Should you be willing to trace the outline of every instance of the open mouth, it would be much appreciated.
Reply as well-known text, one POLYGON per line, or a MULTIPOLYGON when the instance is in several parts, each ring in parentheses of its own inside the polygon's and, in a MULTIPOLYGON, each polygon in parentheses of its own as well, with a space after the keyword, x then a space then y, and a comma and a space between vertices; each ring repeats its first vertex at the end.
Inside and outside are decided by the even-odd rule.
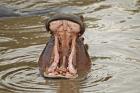
POLYGON ((49 27, 49 30, 50 28, 52 34, 54 37, 55 38, 54 43, 52 58, 50 67, 46 69, 47 74, 51 76, 61 75, 67 77, 72 77, 76 75, 77 74, 76 63, 76 40, 78 37, 80 30, 80 25, 74 22, 67 20, 57 20, 50 22, 49 27))
POLYGON ((81 16, 70 14, 58 14, 54 15, 46 20, 46 25, 45 23, 46 29, 49 33, 50 31, 51 36, 48 41, 46 45, 39 58, 38 64, 41 75, 46 78, 76 78, 79 76, 85 75, 90 69, 91 63, 90 58, 88 54, 87 50, 83 41, 83 38, 81 37, 84 33, 85 31, 85 27, 83 17, 81 16))

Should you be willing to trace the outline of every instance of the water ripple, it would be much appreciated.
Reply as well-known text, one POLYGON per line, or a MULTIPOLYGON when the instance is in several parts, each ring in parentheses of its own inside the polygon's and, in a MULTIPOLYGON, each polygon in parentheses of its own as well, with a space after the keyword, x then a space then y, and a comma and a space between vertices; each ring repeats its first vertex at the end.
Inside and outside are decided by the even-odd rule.
MULTIPOLYGON (((91 89, 90 91, 94 91, 92 89, 93 86, 96 86, 101 83, 106 81, 112 77, 112 76, 109 75, 109 72, 103 70, 104 67, 102 68, 97 69, 97 68, 101 66, 93 66, 91 70, 86 77, 80 77, 74 80, 70 80, 56 79, 58 80, 50 79, 45 79, 41 76, 40 75, 35 63, 34 62, 30 63, 32 62, 28 63, 24 63, 26 64, 19 63, 13 64, 13 65, 10 69, 9 67, 8 69, 9 65, 5 65, 8 66, 7 69, 2 69, 4 70, 0 72, 0 76, 1 86, 10 91, 18 92, 25 91, 30 93, 31 92, 43 92, 56 91, 61 90, 61 87, 65 86, 66 88, 66 85, 69 89, 71 85, 72 86, 71 90, 74 89, 78 90, 79 91, 85 91, 91 89), (95 69, 93 69, 94 67, 95 69), (15 65, 17 66, 14 66, 15 65)), ((65 91, 65 90, 66 89, 62 90, 65 91)))
POLYGON ((38 76, 38 69, 34 68, 35 67, 22 66, 21 67, 13 68, 11 68, 5 71, 1 72, 1 78, 0 76, 1 81, 1 85, 6 88, 10 90, 19 91, 28 91, 26 92, 33 91, 31 92, 41 91, 45 89, 45 91, 47 87, 46 87, 42 84, 44 81, 44 79, 38 76))

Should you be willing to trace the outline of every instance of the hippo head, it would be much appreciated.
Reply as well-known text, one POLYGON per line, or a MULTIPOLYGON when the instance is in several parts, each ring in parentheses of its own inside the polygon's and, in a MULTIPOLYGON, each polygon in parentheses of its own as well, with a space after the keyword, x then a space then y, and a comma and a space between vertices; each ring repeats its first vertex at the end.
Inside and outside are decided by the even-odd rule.
MULTIPOLYGON (((80 54, 79 54, 80 52, 83 53, 84 56, 82 56, 80 57, 85 57, 86 54, 87 55, 86 51, 82 42, 79 38, 81 37, 81 36, 85 31, 85 26, 83 22, 83 17, 70 14, 58 14, 51 17, 51 18, 47 20, 46 24, 46 28, 48 32, 50 32, 52 36, 51 37, 55 40, 52 40, 53 44, 52 47, 54 48, 50 48, 53 50, 50 53, 49 60, 43 63, 47 63, 47 65, 45 65, 45 71, 44 71, 48 76, 52 76, 51 77, 60 75, 66 77, 72 77, 76 75, 77 75, 77 65, 81 62, 77 62, 79 61, 80 54), (79 45, 79 49, 78 47, 79 45)), ((48 52, 50 50, 49 48, 48 52)), ((86 57, 90 57, 88 56, 86 56, 86 57)), ((42 58, 41 56, 40 60, 42 58)), ((47 56, 46 58, 48 58, 47 56)), ((48 45, 49 47, 49 44, 48 45)))

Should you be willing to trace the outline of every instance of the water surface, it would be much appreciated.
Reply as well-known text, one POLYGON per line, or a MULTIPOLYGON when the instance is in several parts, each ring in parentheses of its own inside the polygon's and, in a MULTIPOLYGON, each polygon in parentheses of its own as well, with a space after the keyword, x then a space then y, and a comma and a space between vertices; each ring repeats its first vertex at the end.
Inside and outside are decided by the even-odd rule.
POLYGON ((0 19, 0 93, 51 93, 140 93, 140 88, 139 90, 140 82, 140 0, 58 0, 0 0, 0 11, 5 11, 0 13, 0 15, 5 14, 0 19), (85 43, 89 44, 89 53, 92 61, 92 65, 91 70, 86 76, 82 77, 72 80, 63 80, 65 79, 57 80, 45 79, 40 76, 38 69, 37 62, 40 55, 50 35, 46 33, 44 23, 46 19, 55 13, 72 13, 82 15, 85 17, 86 31, 84 35, 85 39, 85 43))

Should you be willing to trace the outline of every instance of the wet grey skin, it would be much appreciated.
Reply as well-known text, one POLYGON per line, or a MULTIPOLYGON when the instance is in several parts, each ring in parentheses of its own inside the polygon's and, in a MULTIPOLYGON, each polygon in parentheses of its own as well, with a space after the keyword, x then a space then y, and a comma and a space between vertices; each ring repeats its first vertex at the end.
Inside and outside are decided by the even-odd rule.
MULTIPOLYGON (((65 14, 58 14, 53 16, 49 19, 48 19, 46 23, 46 27, 47 31, 50 31, 51 35, 51 36, 44 49, 40 56, 38 63, 41 75, 45 77, 62 77, 62 76, 64 77, 71 78, 75 76, 75 75, 79 75, 80 73, 85 72, 85 73, 89 71, 90 69, 91 63, 90 58, 89 56, 86 48, 83 41, 83 39, 85 38, 81 37, 85 31, 85 27, 83 21, 83 17, 75 16, 77 15, 65 14), (58 20, 66 20, 79 24, 80 28, 80 30, 77 34, 77 36, 75 42, 75 47, 76 53, 74 53, 74 57, 72 59, 73 66, 76 71, 77 72, 68 77, 65 73, 70 72, 67 70, 69 62, 69 57, 72 50, 72 47, 66 48, 68 47, 64 47, 60 45, 63 43, 64 43, 64 42, 61 42, 63 38, 62 37, 60 41, 58 38, 59 45, 58 43, 59 48, 60 46, 61 52, 59 50, 59 58, 58 62, 57 67, 55 70, 58 72, 56 76, 55 75, 51 76, 49 76, 49 73, 51 73, 47 70, 51 69, 52 65, 53 62, 55 58, 54 57, 55 53, 56 53, 54 49, 55 45, 56 37, 55 33, 49 28, 51 22, 55 21, 58 20), (63 74, 63 69, 60 67, 63 67, 65 69, 63 74), (64 60, 64 56, 66 56, 65 58, 64 60), (44 74, 45 72, 45 76, 44 74)), ((70 47, 72 44, 71 40, 70 42, 68 42, 70 44, 70 47)), ((66 44, 67 42, 65 42, 66 44)))

